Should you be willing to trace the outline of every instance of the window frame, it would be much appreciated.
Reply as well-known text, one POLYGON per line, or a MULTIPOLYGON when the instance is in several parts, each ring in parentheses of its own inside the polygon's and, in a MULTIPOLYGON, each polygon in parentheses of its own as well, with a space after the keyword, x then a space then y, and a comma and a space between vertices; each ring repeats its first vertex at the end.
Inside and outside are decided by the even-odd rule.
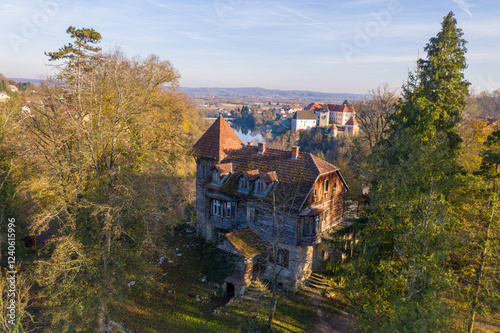
POLYGON ((265 183, 262 179, 258 178, 256 182, 255 191, 255 193, 260 194, 265 194, 266 192, 266 187, 265 183))
POLYGON ((228 218, 233 218, 235 214, 235 202, 227 201, 226 200, 223 204, 222 213, 223 211, 223 217, 228 218))
POLYGON ((238 185, 238 190, 244 192, 248 192, 249 190, 249 180, 243 175, 242 177, 241 175, 238 185), (243 186, 244 185, 246 186, 243 186))
POLYGON ((219 185, 221 184, 222 177, 217 169, 214 169, 212 173, 212 183, 219 185))
POLYGON ((221 208, 222 210, 222 201, 217 199, 212 199, 211 208, 211 214, 214 216, 222 216, 221 213, 222 213, 221 208))
POLYGON ((290 251, 287 249, 277 248, 276 254, 274 258, 272 251, 270 256, 271 262, 277 264, 275 265, 281 266, 285 268, 288 268, 289 264, 290 251))

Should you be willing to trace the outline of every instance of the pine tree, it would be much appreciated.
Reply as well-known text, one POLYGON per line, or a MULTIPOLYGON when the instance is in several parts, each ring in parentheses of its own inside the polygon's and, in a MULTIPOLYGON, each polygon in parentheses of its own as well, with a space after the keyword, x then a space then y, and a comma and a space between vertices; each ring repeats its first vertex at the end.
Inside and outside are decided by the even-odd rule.
POLYGON ((443 20, 441 31, 425 47, 427 58, 419 61, 415 73, 411 73, 403 89, 403 98, 396 106, 396 112, 389 118, 392 122, 386 139, 380 141, 371 157, 374 168, 368 206, 368 222, 358 235, 360 241, 354 250, 355 256, 349 263, 346 289, 351 297, 354 310, 358 317, 359 327, 372 331, 394 332, 409 331, 437 332, 450 330, 453 308, 443 300, 443 292, 455 289, 456 277, 449 264, 449 257, 455 243, 455 235, 451 232, 456 221, 449 198, 455 189, 455 176, 459 170, 456 158, 460 141, 457 128, 467 95, 468 82, 464 80, 463 71, 466 67, 465 58, 465 42, 462 38, 462 31, 456 27, 456 22, 451 11, 443 20))
POLYGON ((424 49, 427 53, 427 59, 419 59, 415 73, 410 73, 407 83, 403 88, 403 98, 400 102, 395 113, 392 118, 393 122, 393 131, 400 131, 406 128, 411 128, 420 139, 426 140, 432 137, 438 132, 445 132, 449 140, 450 148, 456 149, 460 142, 457 127, 461 119, 461 114, 465 107, 469 83, 464 77, 464 71, 467 67, 465 55, 467 50, 465 46, 467 42, 462 38, 463 34, 462 30, 458 27, 452 11, 443 19, 441 32, 431 39, 424 49))

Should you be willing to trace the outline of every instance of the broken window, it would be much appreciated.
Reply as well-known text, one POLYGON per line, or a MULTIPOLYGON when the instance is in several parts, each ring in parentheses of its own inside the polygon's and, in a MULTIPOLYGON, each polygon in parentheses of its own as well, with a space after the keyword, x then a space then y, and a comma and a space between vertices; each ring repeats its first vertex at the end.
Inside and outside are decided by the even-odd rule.
POLYGON ((280 249, 279 247, 276 252, 276 261, 274 258, 273 253, 271 253, 270 258, 270 260, 271 262, 284 267, 287 268, 289 264, 289 257, 290 251, 285 249, 280 249))
POLYGON ((224 206, 223 213, 224 211, 224 217, 233 217, 234 215, 234 213, 235 203, 229 202, 225 202, 223 206, 224 206))
POLYGON ((303 236, 312 236, 316 234, 318 230, 320 223, 321 217, 320 215, 316 215, 305 219, 302 230, 303 236))
POLYGON ((212 214, 217 216, 221 216, 221 201, 216 199, 213 199, 212 202, 212 214))

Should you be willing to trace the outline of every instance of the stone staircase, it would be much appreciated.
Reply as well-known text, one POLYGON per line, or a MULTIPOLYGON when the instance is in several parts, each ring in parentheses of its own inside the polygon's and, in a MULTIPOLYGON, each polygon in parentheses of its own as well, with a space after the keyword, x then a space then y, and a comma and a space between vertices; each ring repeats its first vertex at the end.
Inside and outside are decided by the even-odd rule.
POLYGON ((270 297, 271 295, 270 291, 267 288, 266 284, 263 283, 259 280, 253 280, 249 287, 248 288, 245 292, 244 297, 253 300, 260 300, 264 298, 270 297))
POLYGON ((310 288, 314 291, 320 293, 325 296, 333 295, 334 291, 334 289, 328 279, 321 275, 316 273, 312 273, 307 280, 306 279, 305 285, 310 288))

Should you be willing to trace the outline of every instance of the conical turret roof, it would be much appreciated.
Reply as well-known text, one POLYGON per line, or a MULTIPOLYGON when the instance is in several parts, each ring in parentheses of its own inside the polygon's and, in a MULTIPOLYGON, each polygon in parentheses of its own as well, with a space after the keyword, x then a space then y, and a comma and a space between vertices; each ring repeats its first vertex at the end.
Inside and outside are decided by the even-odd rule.
POLYGON ((193 147, 193 152, 195 156, 213 159, 220 161, 225 157, 230 150, 236 150, 241 148, 244 146, 242 142, 227 122, 222 116, 219 116, 209 129, 205 133, 196 143, 193 147))

